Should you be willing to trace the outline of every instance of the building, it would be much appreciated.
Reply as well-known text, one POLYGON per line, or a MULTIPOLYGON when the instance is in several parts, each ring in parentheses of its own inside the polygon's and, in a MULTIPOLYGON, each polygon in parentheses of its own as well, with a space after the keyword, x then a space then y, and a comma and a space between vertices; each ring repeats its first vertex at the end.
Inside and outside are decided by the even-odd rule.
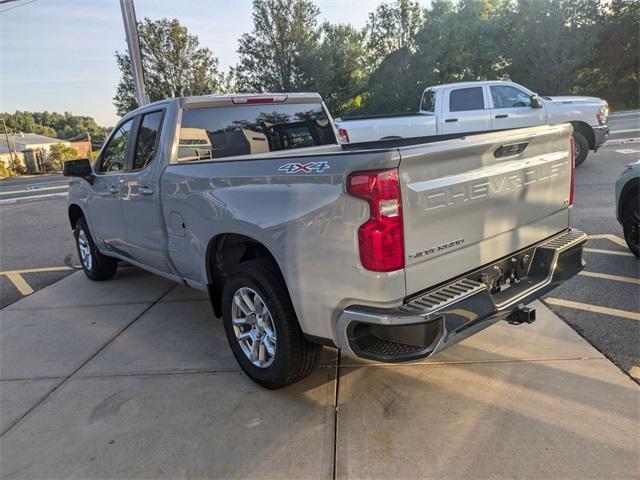
MULTIPOLYGON (((28 173, 38 172, 42 171, 42 163, 52 145, 61 143, 67 146, 71 146, 71 142, 41 135, 28 133, 9 135, 9 141, 10 145, 7 144, 7 139, 5 135, 0 135, 0 161, 9 167, 11 160, 11 152, 21 154, 22 158, 22 164, 28 173)), ((17 162, 20 162, 20 155, 16 155, 17 162)))
POLYGON ((87 140, 75 140, 77 141, 70 140, 70 146, 75 149, 78 153, 78 158, 91 158, 92 147, 91 143, 87 140))

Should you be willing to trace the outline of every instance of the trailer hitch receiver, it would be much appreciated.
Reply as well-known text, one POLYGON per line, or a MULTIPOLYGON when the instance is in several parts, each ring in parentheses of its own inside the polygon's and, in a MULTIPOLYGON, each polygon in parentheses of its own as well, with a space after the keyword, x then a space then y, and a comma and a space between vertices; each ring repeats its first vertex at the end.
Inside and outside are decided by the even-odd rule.
POLYGON ((519 304, 516 308, 506 319, 508 323, 514 325, 518 325, 524 323, 533 323, 536 319, 536 313, 535 308, 525 306, 524 304, 519 304))

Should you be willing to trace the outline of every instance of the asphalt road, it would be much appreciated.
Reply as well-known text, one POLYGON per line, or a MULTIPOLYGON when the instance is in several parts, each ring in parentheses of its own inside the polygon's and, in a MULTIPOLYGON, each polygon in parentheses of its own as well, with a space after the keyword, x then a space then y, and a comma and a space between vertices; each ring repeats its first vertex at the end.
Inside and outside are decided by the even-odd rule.
MULTIPOLYGON (((47 198, 42 200, 0 205, 0 271, 4 272, 8 271, 63 267, 67 265, 79 265, 73 235, 68 223, 66 198, 47 198)), ((34 272, 20 274, 27 283, 34 291, 45 287, 69 274, 72 270, 60 270, 56 271, 34 272)), ((14 302, 23 296, 14 283, 5 275, 0 275, 0 308, 14 302)))
POLYGON ((28 176, 14 178, 10 178, 0 181, 0 205, 5 205, 18 200, 23 201, 48 199, 66 196, 68 189, 68 179, 59 174, 52 174, 48 175, 28 176))
MULTIPOLYGON (((79 265, 73 237, 67 221, 65 195, 68 180, 58 174, 0 181, 0 271, 51 268, 63 268, 68 265, 79 265)), ((635 258, 628 256, 627 249, 608 238, 590 239, 589 248, 616 252, 619 254, 586 252, 587 272, 624 277, 626 282, 584 275, 578 276, 552 292, 547 298, 572 301, 580 304, 620 310, 637 314, 640 310, 639 284, 628 281, 639 278, 639 264, 635 258)), ((591 235, 615 235, 622 239, 622 231, 615 218, 614 205, 614 183, 625 165, 640 158, 640 143, 620 145, 613 141, 596 154, 590 153, 589 159, 576 171, 576 203, 573 210, 573 225, 591 235)), ((549 306, 590 342, 625 370, 640 366, 640 322, 636 319, 586 311, 576 308, 549 304, 549 306)), ((610 123, 612 133, 611 138, 615 140, 640 137, 640 112, 611 116, 610 123)), ((38 290, 66 276, 71 270, 21 273, 21 275, 31 289, 38 290)), ((10 304, 23 296, 7 275, 0 275, 0 308, 10 304)))
POLYGON ((611 132, 610 139, 619 139, 633 137, 640 137, 640 112, 623 112, 619 114, 613 114, 609 119, 609 124, 611 132))

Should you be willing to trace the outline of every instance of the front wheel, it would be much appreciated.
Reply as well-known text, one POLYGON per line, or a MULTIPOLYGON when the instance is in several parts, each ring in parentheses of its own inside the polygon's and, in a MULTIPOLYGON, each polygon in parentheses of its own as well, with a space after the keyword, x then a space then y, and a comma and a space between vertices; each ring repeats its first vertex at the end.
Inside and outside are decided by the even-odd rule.
POLYGON ((573 135, 575 142, 575 167, 581 165, 586 159, 588 155, 589 151, 589 145, 587 140, 585 136, 580 132, 574 131, 573 135))
POLYGON ((83 270, 88 278, 95 281, 104 280, 113 277, 117 268, 117 260, 104 255, 99 252, 91 236, 86 220, 83 216, 77 222, 74 229, 74 234, 79 257, 83 270))
POLYGON ((636 257, 640 258, 640 204, 639 206, 640 198, 637 194, 626 205, 623 212, 622 222, 624 237, 629 249, 636 257))
POLYGON ((300 327, 283 280, 274 263, 267 259, 257 259, 240 264, 224 285, 222 299, 223 323, 230 347, 237 361, 248 376, 257 383, 269 389, 277 389, 298 381, 310 374, 318 360, 321 347, 306 340, 300 327))

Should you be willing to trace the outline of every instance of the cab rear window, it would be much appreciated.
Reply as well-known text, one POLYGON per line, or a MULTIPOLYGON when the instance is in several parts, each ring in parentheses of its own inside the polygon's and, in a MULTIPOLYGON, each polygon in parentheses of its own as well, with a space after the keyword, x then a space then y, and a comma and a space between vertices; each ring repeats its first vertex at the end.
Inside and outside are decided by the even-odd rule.
POLYGON ((321 104, 317 103, 285 104, 246 105, 230 107, 213 107, 187 110, 183 112, 179 139, 178 162, 186 162, 204 160, 212 160, 250 154, 255 154, 333 144, 337 143, 331 124, 321 104))

